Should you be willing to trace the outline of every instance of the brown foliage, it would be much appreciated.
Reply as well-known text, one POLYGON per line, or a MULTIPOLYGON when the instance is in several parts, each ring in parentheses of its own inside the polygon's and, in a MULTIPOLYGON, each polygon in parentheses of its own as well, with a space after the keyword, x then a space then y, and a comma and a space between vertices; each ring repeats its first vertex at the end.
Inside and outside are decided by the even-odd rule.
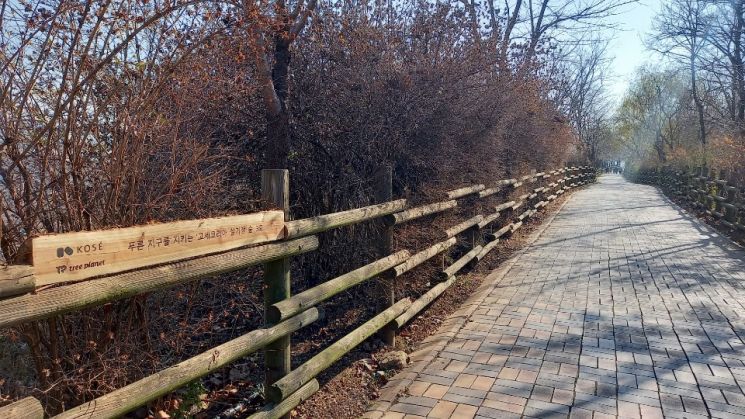
MULTIPOLYGON (((177 1, 161 5, 148 2, 59 2, 32 2, 27 9, 13 2, 2 13, 0 128, 3 142, 0 163, 2 211, 2 256, 9 262, 18 262, 23 242, 34 235, 257 210, 259 172, 271 154, 263 80, 255 57, 261 46, 251 42, 251 28, 257 25, 267 34, 281 32, 259 16, 272 16, 271 5, 262 3, 258 9, 177 1)), ((466 10, 458 5, 414 2, 372 12, 325 4, 311 16, 312 24, 293 42, 287 99, 293 217, 299 218, 371 204, 371 175, 384 163, 394 167, 394 196, 424 202, 442 190, 558 166, 575 150, 571 131, 547 93, 555 86, 552 73, 540 69, 553 58, 548 52, 532 51, 527 59, 523 48, 500 37, 474 37, 466 10), (495 59, 506 49, 512 58, 495 59)), ((260 325, 258 271, 250 270, 169 291, 135 298, 21 327, 18 331, 28 345, 36 377, 5 382, 2 392, 33 392, 44 399, 50 414, 90 399, 260 325)), ((374 250, 361 245, 373 227, 364 225, 323 234, 321 251, 296 259, 294 289, 302 289, 375 258, 374 250)), ((400 242, 418 250, 426 244, 415 229, 403 231, 400 242)), ((307 332, 316 343, 335 339, 323 323, 307 332)), ((338 319, 345 311, 348 294, 332 301, 330 319, 338 319)), ((401 290, 417 295, 428 279, 424 273, 401 290)), ((355 290, 363 297, 370 289, 355 290)))

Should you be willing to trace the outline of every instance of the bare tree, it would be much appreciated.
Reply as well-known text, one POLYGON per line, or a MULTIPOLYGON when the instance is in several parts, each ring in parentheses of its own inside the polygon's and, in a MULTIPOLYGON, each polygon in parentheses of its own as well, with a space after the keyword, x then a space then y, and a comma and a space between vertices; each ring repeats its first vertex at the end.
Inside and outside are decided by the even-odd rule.
POLYGON ((669 152, 674 151, 679 147, 685 144, 685 128, 687 124, 687 116, 684 105, 687 98, 683 91, 683 84, 673 71, 654 71, 647 69, 642 69, 640 75, 631 85, 617 113, 618 135, 623 136, 626 144, 633 146, 634 158, 642 160, 646 158, 645 150, 653 150, 656 155, 657 161, 664 163, 668 160, 669 152))
POLYGON ((745 28, 745 0, 710 0, 713 9, 710 16, 711 29, 708 34, 707 41, 714 47, 714 51, 709 58, 706 70, 714 73, 719 87, 726 86, 725 90, 721 90, 722 94, 728 97, 729 116, 739 132, 741 137, 745 138, 745 70, 743 64, 743 32, 745 28), (718 77, 723 72, 727 72, 730 79, 729 87, 718 77))
POLYGON ((266 160, 269 167, 287 168, 291 148, 290 111, 288 107, 289 76, 292 55, 291 46, 306 26, 317 4, 317 0, 310 0, 306 3, 302 0, 297 0, 292 7, 283 0, 277 0, 267 5, 262 1, 244 0, 243 7, 248 27, 249 37, 257 75, 266 109, 266 135, 270 146, 267 151, 266 160))
POLYGON ((638 2, 638 0, 516 0, 512 8, 511 16, 512 26, 505 34, 510 41, 517 39, 524 40, 526 44, 526 62, 530 61, 536 54, 540 47, 552 41, 560 40, 566 46, 573 42, 583 42, 588 32, 594 29, 609 27, 608 18, 617 14, 626 6, 638 2))
POLYGON ((595 162, 600 152, 601 143, 607 139, 606 135, 611 109, 611 102, 606 93, 604 84, 609 62, 606 56, 607 44, 599 39, 589 47, 579 49, 568 67, 569 72, 564 89, 566 110, 575 133, 584 147, 590 161, 595 162))
POLYGON ((706 46, 710 27, 707 17, 705 0, 671 0, 665 5, 655 21, 655 33, 649 45, 654 49, 666 55, 686 62, 690 80, 691 96, 696 108, 699 128, 698 137, 701 144, 705 146, 707 142, 706 118, 704 104, 698 83, 698 64, 702 51, 706 46))

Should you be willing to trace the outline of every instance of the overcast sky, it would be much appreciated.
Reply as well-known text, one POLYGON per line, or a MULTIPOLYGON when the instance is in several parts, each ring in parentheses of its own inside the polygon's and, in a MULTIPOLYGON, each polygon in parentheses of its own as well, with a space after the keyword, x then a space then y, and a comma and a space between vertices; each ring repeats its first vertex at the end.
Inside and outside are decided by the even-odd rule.
POLYGON ((662 2, 661 0, 641 0, 640 4, 627 6, 620 14, 614 17, 612 21, 618 25, 619 29, 615 34, 615 38, 609 45, 609 56, 613 59, 610 68, 611 73, 608 79, 609 90, 616 100, 620 101, 628 85, 633 78, 638 68, 647 63, 652 64, 660 60, 659 56, 647 50, 644 45, 644 40, 652 29, 652 22, 662 2))

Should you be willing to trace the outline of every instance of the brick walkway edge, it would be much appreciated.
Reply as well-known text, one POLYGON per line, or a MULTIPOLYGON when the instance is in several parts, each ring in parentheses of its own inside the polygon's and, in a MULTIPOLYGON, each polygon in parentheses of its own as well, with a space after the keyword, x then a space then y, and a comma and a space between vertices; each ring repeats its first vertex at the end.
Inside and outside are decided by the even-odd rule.
POLYGON ((489 276, 469 300, 411 355, 412 364, 390 381, 363 418, 627 418, 745 418, 745 262, 743 250, 678 208, 652 187, 628 183, 616 175, 604 175, 598 183, 575 193, 556 216, 531 238, 533 242, 489 276))

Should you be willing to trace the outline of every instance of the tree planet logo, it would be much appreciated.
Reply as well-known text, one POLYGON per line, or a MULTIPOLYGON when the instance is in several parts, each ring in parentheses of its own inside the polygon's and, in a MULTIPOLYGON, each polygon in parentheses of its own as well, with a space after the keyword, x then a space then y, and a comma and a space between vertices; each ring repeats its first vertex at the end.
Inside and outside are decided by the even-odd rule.
POLYGON ((63 247, 57 248, 56 254, 57 252, 57 257, 60 258, 64 257, 66 255, 71 256, 74 252, 72 248, 68 246, 69 247, 61 248, 63 247))

